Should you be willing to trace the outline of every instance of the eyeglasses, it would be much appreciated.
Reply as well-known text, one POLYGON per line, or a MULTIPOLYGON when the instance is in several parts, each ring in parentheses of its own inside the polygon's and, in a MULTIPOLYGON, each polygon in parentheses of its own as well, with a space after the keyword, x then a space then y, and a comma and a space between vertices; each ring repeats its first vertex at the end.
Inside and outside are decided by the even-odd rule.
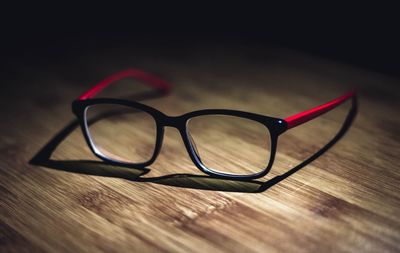
POLYGON ((161 93, 168 93, 173 85, 159 78, 137 69, 129 69, 117 73, 100 82, 73 102, 72 108, 80 123, 86 141, 92 152, 101 159, 108 162, 142 168, 148 166, 154 162, 160 151, 163 139, 165 127, 173 127, 178 129, 191 160, 202 171, 207 174, 218 177, 244 179, 255 179, 266 175, 270 170, 274 161, 277 145, 278 136, 288 130, 313 119, 333 109, 347 100, 355 98, 355 92, 349 92, 329 102, 306 111, 281 119, 242 111, 221 109, 209 109, 190 112, 180 116, 168 116, 156 109, 146 105, 133 101, 109 98, 92 98, 107 86, 117 81, 127 78, 137 79, 151 86, 161 93))

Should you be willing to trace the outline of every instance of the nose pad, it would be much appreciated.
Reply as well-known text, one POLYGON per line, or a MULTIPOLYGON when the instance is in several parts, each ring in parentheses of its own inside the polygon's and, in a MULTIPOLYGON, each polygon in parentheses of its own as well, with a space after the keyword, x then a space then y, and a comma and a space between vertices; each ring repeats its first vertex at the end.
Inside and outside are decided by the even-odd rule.
POLYGON ((193 148, 199 160, 201 161, 201 159, 198 152, 196 144, 194 141, 194 140, 190 133, 188 133, 188 136, 192 145, 193 148))

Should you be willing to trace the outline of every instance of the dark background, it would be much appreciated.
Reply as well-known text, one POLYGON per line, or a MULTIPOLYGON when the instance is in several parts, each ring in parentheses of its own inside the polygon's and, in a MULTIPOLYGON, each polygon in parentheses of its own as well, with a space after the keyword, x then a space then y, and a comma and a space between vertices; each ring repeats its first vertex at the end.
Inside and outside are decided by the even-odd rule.
POLYGON ((150 49, 161 44, 171 45, 175 48, 193 43, 219 43, 267 46, 272 45, 294 49, 394 76, 400 76, 398 29, 399 25, 395 6, 368 6, 359 4, 339 6, 328 4, 321 6, 309 6, 288 4, 279 7, 266 5, 252 6, 241 4, 197 4, 189 3, 185 5, 166 3, 162 4, 156 3, 145 6, 132 2, 128 4, 116 3, 84 5, 75 5, 65 2, 51 5, 47 4, 39 5, 22 3, 18 5, 3 9, 1 45, 2 57, 2 68, 6 73, 14 70, 24 64, 50 63, 92 48, 108 48, 117 46, 121 43, 143 43, 150 49))

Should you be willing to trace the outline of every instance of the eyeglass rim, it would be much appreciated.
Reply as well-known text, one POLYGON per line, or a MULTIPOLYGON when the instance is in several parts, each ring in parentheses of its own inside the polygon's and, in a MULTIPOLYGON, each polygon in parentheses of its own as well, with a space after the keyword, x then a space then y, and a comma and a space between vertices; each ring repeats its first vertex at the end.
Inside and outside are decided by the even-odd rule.
POLYGON ((156 159, 161 149, 164 133, 164 128, 168 126, 177 128, 180 133, 186 149, 192 161, 198 169, 207 174, 217 177, 240 179, 253 179, 261 177, 267 174, 271 169, 275 156, 278 136, 286 130, 287 126, 284 120, 254 113, 227 109, 206 109, 189 112, 179 116, 169 116, 158 110, 152 107, 135 101, 111 98, 95 98, 84 100, 75 100, 72 104, 72 109, 79 121, 83 134, 88 145, 92 152, 98 157, 103 160, 115 164, 143 168, 152 164, 156 159), (271 140, 271 147, 269 160, 264 169, 256 173, 243 175, 220 172, 206 166, 202 163, 200 157, 196 152, 190 139, 187 132, 187 123, 192 118, 207 115, 217 115, 234 116, 255 121, 262 124, 268 129, 271 140), (119 161, 103 155, 97 148, 92 139, 87 125, 86 110, 91 106, 98 104, 108 104, 121 105, 141 110, 152 116, 156 124, 157 131, 156 136, 156 141, 153 153, 151 157, 148 161, 140 163, 134 163, 119 161))

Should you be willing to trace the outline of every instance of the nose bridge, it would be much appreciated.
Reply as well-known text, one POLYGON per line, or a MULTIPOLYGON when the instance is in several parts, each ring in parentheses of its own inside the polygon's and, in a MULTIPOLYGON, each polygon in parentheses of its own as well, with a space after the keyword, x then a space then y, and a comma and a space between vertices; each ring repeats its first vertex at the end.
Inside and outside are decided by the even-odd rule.
POLYGON ((176 128, 179 130, 184 123, 183 119, 179 116, 172 116, 164 115, 163 118, 163 126, 166 126, 176 128))

